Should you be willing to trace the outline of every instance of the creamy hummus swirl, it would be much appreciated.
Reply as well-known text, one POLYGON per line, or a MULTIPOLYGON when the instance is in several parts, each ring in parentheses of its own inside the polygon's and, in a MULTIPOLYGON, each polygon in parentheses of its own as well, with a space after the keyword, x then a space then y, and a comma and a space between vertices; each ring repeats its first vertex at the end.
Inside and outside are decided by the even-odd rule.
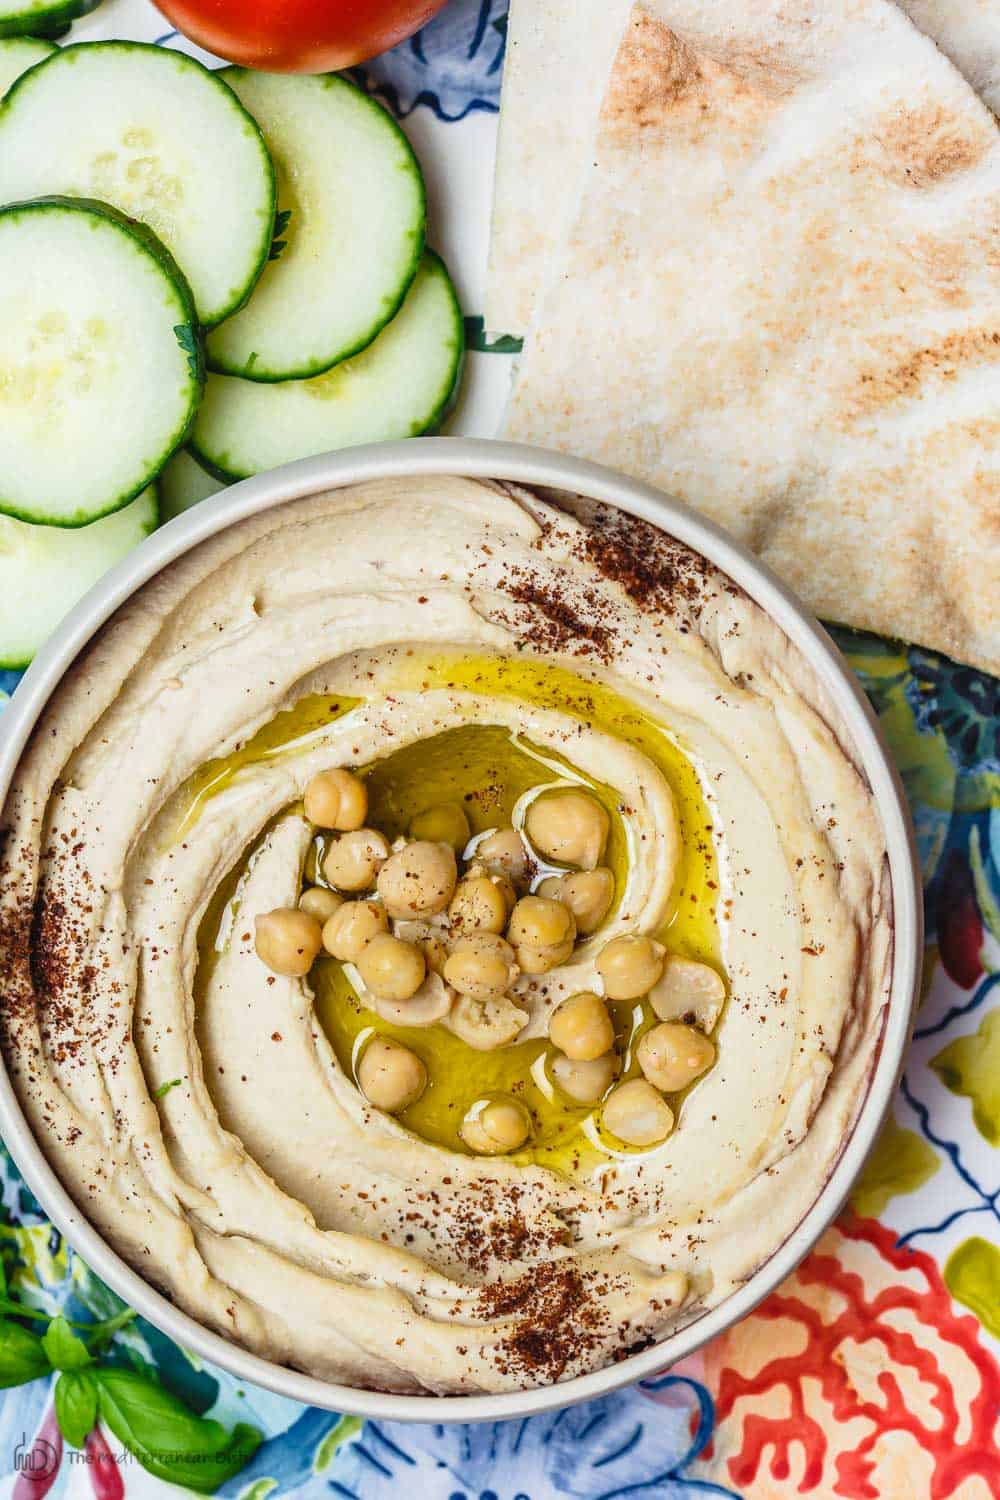
POLYGON ((1 888, 6 1064, 38 1138, 73 1198, 127 1260, 194 1317, 263 1356, 337 1381, 401 1392, 502 1392, 581 1374, 668 1332, 727 1295, 782 1243, 822 1188, 853 1120, 876 1048, 891 959, 891 912, 880 823, 844 732, 813 674, 773 623, 721 574, 659 533, 572 499, 449 477, 376 482, 290 504, 228 530, 165 571, 116 615, 63 681, 20 763, 6 807, 1 888), (616 794, 629 856, 625 890, 604 927, 548 975, 516 981, 513 997, 529 1017, 520 1038, 545 1038, 552 1009, 565 995, 598 987, 596 952, 615 932, 669 932, 686 835, 669 782, 639 746, 560 701, 491 690, 446 663, 485 659, 553 666, 624 700, 664 730, 694 770, 711 820, 702 831, 719 876, 713 916, 729 990, 712 1069, 683 1101, 673 1135, 652 1151, 606 1155, 599 1170, 568 1174, 530 1160, 484 1159, 440 1146, 366 1103, 319 1021, 309 981, 271 975, 253 952, 253 915, 296 902, 312 834, 300 808, 304 787, 319 769, 370 764, 457 726, 497 725, 616 794), (247 743, 312 694, 344 701, 346 710, 256 755, 247 743), (244 860, 237 905, 209 963, 198 940, 213 901, 244 860))

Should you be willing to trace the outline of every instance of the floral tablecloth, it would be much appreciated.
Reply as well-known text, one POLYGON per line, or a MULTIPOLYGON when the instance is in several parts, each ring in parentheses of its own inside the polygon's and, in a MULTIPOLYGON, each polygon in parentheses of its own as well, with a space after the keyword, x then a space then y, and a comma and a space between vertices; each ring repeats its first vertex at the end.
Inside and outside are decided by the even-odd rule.
MULTIPOLYGON (((845 1213, 796 1273, 743 1323, 689 1360, 639 1387, 559 1413, 505 1424, 457 1427, 366 1422, 304 1407, 240 1383, 181 1349, 141 1319, 121 1329, 103 1360, 151 1372, 195 1412, 257 1426, 266 1436, 251 1462, 219 1492, 252 1500, 283 1496, 385 1500, 404 1491, 416 1500, 536 1500, 645 1495, 679 1500, 711 1495, 757 1500, 802 1495, 818 1500, 997 1500, 1000 1489, 1000 682, 924 651, 841 630, 836 635, 879 714, 905 785, 916 826, 925 887, 927 934, 923 1003, 894 1109, 845 1213)), ((465 391, 451 430, 484 435, 494 431, 517 341, 483 334, 481 303, 505 24, 505 0, 455 0, 422 34, 366 68, 360 76, 404 121, 428 172, 434 240, 455 271, 466 311, 469 357, 465 391)), ((68 1495, 117 1500, 165 1488, 102 1426, 75 1449, 59 1435, 50 1377, 0 1394, 0 1491, 19 1500, 68 1495)), ((0 1248, 11 1294, 34 1307, 85 1322, 114 1316, 123 1306, 63 1241, 3 1155, 0 1248)), ((122 36, 185 46, 144 0, 111 0, 74 31, 77 38, 122 36)))

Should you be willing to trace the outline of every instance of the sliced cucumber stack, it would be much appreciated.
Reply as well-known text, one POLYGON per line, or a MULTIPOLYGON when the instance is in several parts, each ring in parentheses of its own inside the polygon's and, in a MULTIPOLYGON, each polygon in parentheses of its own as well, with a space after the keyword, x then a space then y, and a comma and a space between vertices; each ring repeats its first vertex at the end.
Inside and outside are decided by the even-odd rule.
POLYGON ((190 292, 174 261, 149 232, 103 204, 53 198, 0 208, 0 512, 34 522, 77 528, 124 506, 148 485, 185 435, 202 392, 202 371, 190 292))
POLYGON ((0 666, 14 669, 26 666, 63 617, 99 578, 156 527, 159 519, 155 487, 151 487, 123 509, 93 524, 72 530, 57 527, 32 525, 0 515, 0 666))
POLYGON ((160 501, 161 521, 166 522, 226 487, 224 483, 208 473, 187 450, 182 448, 173 455, 159 477, 157 484, 160 501))
POLYGON ((96 9, 101 0, 0 0, 0 38, 21 36, 40 37, 50 37, 62 35, 74 20, 96 9))
POLYGON ((54 44, 37 38, 24 36, 0 39, 0 99, 4 95, 14 82, 19 77, 31 67, 50 56, 57 50, 54 44))
POLYGON ((340 77, 280 75, 229 68, 221 74, 262 128, 277 174, 281 250, 267 265, 246 306, 210 335, 206 345, 211 368, 259 381, 275 381, 316 375, 367 346, 397 311, 416 272, 424 242, 426 199, 421 171, 406 137, 382 105, 340 77))
POLYGON ((403 438, 427 432, 440 421, 456 386, 463 352, 463 323, 454 288, 441 259, 425 250, 416 277, 397 316, 363 352, 315 378, 266 384, 220 374, 209 375, 204 398, 189 439, 197 458, 225 479, 243 478, 294 459, 362 443, 403 438))
POLYGON ((201 324, 210 326, 234 312, 248 296, 268 257, 273 234, 275 199, 274 172, 259 128, 224 81, 194 60, 178 52, 140 43, 98 42, 67 46, 17 80, 0 106, 0 202, 11 203, 50 193, 103 200, 154 229, 189 280, 201 324))

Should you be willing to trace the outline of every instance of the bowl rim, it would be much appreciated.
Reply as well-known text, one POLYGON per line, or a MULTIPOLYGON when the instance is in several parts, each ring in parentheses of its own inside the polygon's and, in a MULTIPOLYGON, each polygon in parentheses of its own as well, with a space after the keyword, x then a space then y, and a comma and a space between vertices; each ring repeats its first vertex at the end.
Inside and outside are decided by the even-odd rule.
POLYGON ((895 1091, 918 997, 923 949, 922 890, 914 835, 903 789, 874 712, 834 641, 783 583, 721 528, 659 490, 607 468, 542 448, 488 439, 437 437, 368 445, 307 458, 232 485, 163 525, 106 574, 68 614, 27 671, 0 717, 0 807, 28 737, 59 682, 92 636, 123 602, 177 557, 239 520, 320 491, 371 480, 432 475, 493 479, 566 490, 604 502, 653 524, 714 562, 772 617, 806 658, 846 723, 883 823, 891 882, 894 932, 892 978, 876 1060, 842 1152, 805 1216, 786 1240, 727 1298, 673 1335, 621 1361, 561 1383, 501 1394, 433 1396, 386 1393, 337 1384, 273 1363, 229 1341, 182 1311, 135 1272, 81 1213, 51 1167, 26 1120, 0 1057, 0 1132, 21 1175, 50 1219, 95 1273, 154 1326, 236 1377, 300 1402, 340 1413, 405 1422, 478 1422, 521 1418, 597 1397, 668 1369, 745 1316, 797 1266, 836 1217, 876 1138, 895 1091))

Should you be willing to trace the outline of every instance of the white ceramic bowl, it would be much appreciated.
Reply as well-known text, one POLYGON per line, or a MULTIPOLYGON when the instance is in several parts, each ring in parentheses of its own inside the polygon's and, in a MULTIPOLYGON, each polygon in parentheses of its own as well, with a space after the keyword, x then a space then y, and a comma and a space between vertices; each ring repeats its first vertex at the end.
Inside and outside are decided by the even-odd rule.
POLYGON ((381 1419, 443 1422, 501 1420, 589 1399, 659 1371, 684 1357, 743 1317, 793 1270, 836 1216, 877 1135, 894 1090, 915 1004, 922 951, 922 898, 912 832, 900 783, 868 703, 832 640, 778 580, 718 528, 661 493, 602 467, 527 446, 480 440, 433 438, 357 448, 301 461, 232 486, 159 529, 100 581, 72 611, 33 663, 0 719, 0 805, 25 742, 53 691, 84 645, 118 607, 168 563, 236 521, 309 494, 372 479, 423 474, 461 475, 556 487, 596 498, 659 526, 715 563, 771 615, 807 659, 841 710, 881 814, 890 864, 895 934, 892 984, 881 1043, 864 1103, 831 1175, 817 1186, 817 1200, 795 1231, 737 1292, 687 1327, 656 1345, 597 1372, 548 1387, 513 1394, 439 1397, 383 1394, 321 1381, 250 1354, 194 1321, 138 1276, 83 1216, 54 1174, 24 1118, 6 1073, 0 1064, 0 1131, 20 1171, 49 1216, 96 1273, 145 1317, 179 1342, 240 1377, 307 1404, 381 1419))

